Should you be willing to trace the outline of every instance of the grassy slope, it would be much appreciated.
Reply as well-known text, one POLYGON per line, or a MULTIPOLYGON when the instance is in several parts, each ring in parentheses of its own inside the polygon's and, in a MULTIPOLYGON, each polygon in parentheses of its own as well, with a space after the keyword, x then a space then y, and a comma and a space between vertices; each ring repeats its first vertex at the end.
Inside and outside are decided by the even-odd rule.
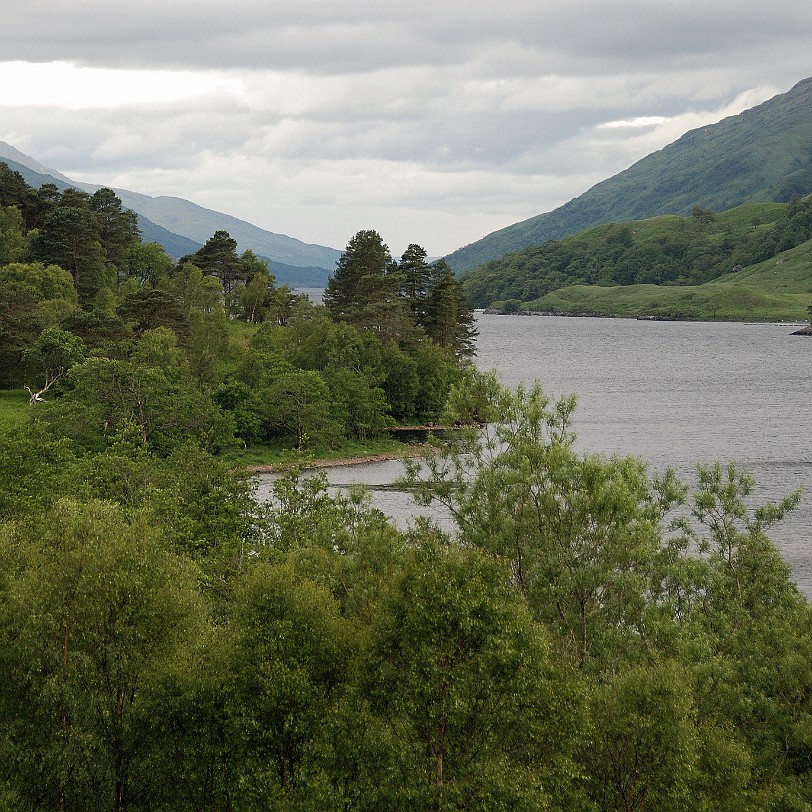
POLYGON ((486 261, 549 239, 558 239, 597 224, 640 219, 666 213, 688 214, 694 205, 721 211, 748 201, 788 201, 794 194, 805 195, 812 192, 812 155, 809 150, 809 133, 812 126, 812 79, 805 79, 787 92, 751 109, 712 125, 690 131, 670 145, 648 156, 622 172, 602 182, 557 209, 504 228, 454 252, 446 258, 457 273, 469 272, 486 261))
POLYGON ((22 424, 27 418, 28 413, 29 397, 28 393, 22 389, 17 390, 0 390, 0 430, 5 430, 13 428, 22 424))
POLYGON ((645 316, 702 319, 767 321, 805 321, 807 308, 812 302, 812 240, 801 245, 766 261, 698 286, 670 286, 640 285, 605 287, 579 285, 563 288, 527 304, 527 309, 565 313, 592 313, 617 316, 645 316))

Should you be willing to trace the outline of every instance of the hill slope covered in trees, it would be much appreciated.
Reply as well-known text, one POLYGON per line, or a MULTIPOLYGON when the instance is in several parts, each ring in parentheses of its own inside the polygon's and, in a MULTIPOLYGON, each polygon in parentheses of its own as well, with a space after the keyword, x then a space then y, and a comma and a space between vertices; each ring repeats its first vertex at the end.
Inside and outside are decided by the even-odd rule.
POLYGON ((551 240, 485 263, 465 278, 464 285, 476 306, 516 309, 521 302, 527 309, 571 313, 598 313, 608 315, 640 315, 677 318, 801 319, 812 298, 812 266, 804 249, 812 239, 812 196, 787 203, 750 203, 718 214, 696 207, 690 217, 663 216, 620 224, 599 225, 558 241, 551 240), (771 267, 767 276, 753 273, 754 267, 771 267))

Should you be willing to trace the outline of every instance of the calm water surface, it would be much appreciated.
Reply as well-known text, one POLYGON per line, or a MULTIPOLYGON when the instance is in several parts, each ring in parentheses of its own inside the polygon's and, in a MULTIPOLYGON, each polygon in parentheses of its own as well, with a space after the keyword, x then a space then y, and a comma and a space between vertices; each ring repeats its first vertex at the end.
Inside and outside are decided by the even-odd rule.
MULTIPOLYGON (((579 398, 574 424, 580 450, 607 454, 632 454, 644 458, 655 471, 671 466, 688 481, 697 462, 734 461, 750 469, 758 481, 758 500, 777 499, 798 487, 805 488, 801 506, 772 533, 803 591, 812 597, 812 422, 809 411, 812 394, 812 339, 789 336, 794 327, 783 325, 720 324, 553 317, 478 316, 479 331, 477 363, 481 369, 496 369, 505 385, 539 381, 550 396, 575 393, 579 398)), ((337 488, 363 482, 372 488, 373 503, 405 526, 418 511, 407 495, 391 487, 403 469, 398 461, 328 470, 328 478, 337 488)), ((260 480, 260 497, 269 492, 269 479, 260 480)), ((442 518, 437 512, 419 511, 442 518)))

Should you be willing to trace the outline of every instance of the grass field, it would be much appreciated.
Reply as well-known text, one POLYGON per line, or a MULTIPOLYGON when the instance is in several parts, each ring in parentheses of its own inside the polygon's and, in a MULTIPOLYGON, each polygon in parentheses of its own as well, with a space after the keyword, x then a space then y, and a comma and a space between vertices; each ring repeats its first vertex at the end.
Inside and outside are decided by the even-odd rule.
POLYGON ((29 394, 23 389, 18 390, 0 390, 0 429, 12 428, 23 423, 28 418, 29 394))

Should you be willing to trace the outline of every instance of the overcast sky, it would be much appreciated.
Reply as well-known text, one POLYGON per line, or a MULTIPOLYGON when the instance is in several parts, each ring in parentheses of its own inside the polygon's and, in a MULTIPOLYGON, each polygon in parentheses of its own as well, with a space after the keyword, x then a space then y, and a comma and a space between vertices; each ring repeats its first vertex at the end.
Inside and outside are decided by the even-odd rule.
POLYGON ((230 0, 128 0, 4 0, 0 51, 0 139, 75 179, 157 195, 175 195, 239 217, 269 230, 341 249, 359 229, 377 229, 397 257, 411 241, 422 244, 432 256, 448 253, 499 228, 552 209, 692 129, 739 112, 786 90, 812 74, 812 2, 808 0, 527 0, 230 0))

